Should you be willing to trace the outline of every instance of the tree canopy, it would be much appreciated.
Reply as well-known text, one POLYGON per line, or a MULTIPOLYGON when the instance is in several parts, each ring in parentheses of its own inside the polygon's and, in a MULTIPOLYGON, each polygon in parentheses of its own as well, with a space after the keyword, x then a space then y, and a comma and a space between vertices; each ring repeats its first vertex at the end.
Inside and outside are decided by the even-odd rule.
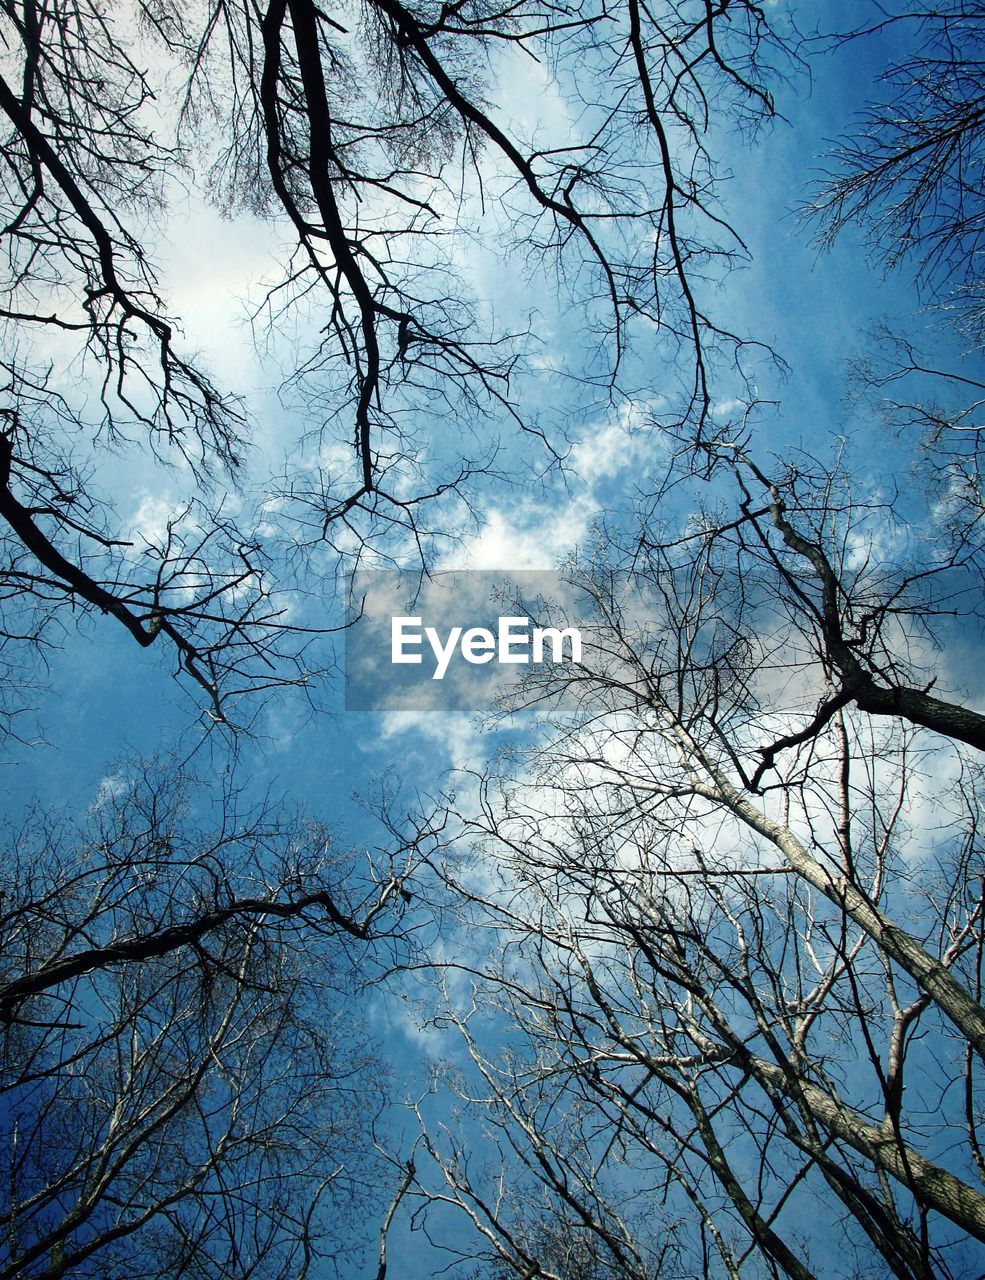
POLYGON ((801 10, 738 0, 348 2, 185 0, 11 0, 1 15, 0 586, 4 767, 39 761, 84 774, 86 795, 34 778, 78 814, 25 804, 23 775, 0 773, 11 808, 0 875, 0 1031, 5 1275, 356 1276, 379 1239, 378 1272, 491 1278, 818 1277, 973 1280, 985 1236, 983 1121, 985 878, 979 820, 985 723, 979 692, 982 603, 982 5, 966 0, 801 10), (410 713, 305 722, 296 708, 332 704, 337 636, 359 637, 353 570, 408 567, 423 580, 469 555, 482 566, 558 568, 558 582, 590 603, 584 661, 542 665, 480 723, 410 713), (259 266, 222 286, 247 295, 234 360, 193 277, 226 238, 259 266), (136 703, 145 739, 158 720, 173 763, 142 764, 114 718, 136 703), (160 656, 193 698, 195 732, 152 683, 160 656), (24 725, 36 696, 68 763, 24 725), (379 772, 359 811, 348 793, 379 772))

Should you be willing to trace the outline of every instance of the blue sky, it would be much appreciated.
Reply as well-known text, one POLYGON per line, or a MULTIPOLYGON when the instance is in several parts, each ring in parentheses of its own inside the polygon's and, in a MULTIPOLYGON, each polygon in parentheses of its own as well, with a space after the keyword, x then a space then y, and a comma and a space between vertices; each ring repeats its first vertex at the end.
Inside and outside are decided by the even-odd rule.
MULTIPOLYGON (((818 253, 795 214, 824 149, 860 108, 883 53, 876 42, 861 42, 811 61, 812 80, 796 71, 776 95, 782 117, 751 143, 725 131, 715 142, 732 176, 721 187, 721 200, 750 250, 751 260, 705 294, 714 314, 739 332, 771 344, 789 367, 784 375, 762 362, 758 394, 780 403, 776 413, 765 414, 758 441, 764 450, 802 447, 825 455, 839 437, 849 437, 852 461, 863 475, 883 476, 889 441, 846 392, 846 362, 864 347, 866 333, 884 318, 900 320, 941 346, 940 327, 915 308, 912 281, 867 260, 856 232, 848 230, 828 253, 818 253)), ((564 474, 544 470, 546 461, 534 446, 501 430, 507 483, 493 479, 481 486, 474 522, 461 521, 459 539, 440 554, 441 567, 554 569, 565 554, 585 543, 598 516, 627 510, 640 477, 661 460, 661 442, 644 423, 664 377, 644 342, 638 342, 626 383, 650 384, 635 404, 606 405, 590 392, 534 368, 523 383, 523 397, 550 405, 571 439, 564 474)), ((66 630, 65 646, 38 675, 38 718, 47 746, 5 744, 0 782, 12 800, 35 791, 46 799, 83 802, 119 756, 158 754, 189 729, 194 710, 168 679, 169 654, 135 651, 109 619, 97 618, 66 630)), ((218 381, 243 393, 252 411, 254 472, 275 471, 304 423, 276 393, 281 371, 290 359, 281 334, 266 351, 255 351, 246 314, 283 245, 277 229, 243 213, 228 219, 189 198, 158 247, 169 298, 183 321, 189 346, 203 350, 218 381)), ((342 716, 340 686, 327 681, 321 696, 334 715, 314 719, 288 696, 269 700, 258 727, 259 768, 294 777, 298 768, 323 772, 318 790, 332 807, 394 759, 393 726, 359 718, 358 749, 342 769, 332 765, 335 743, 349 739, 356 725, 342 716)), ((543 273, 527 280, 491 246, 474 246, 468 265, 471 281, 505 326, 534 312, 549 363, 569 358, 577 333, 578 312, 552 293, 543 273)), ((155 520, 182 493, 183 475, 143 469, 130 458, 109 462, 105 483, 117 486, 136 524, 155 520)), ((506 62, 498 96, 525 120, 538 109, 550 115, 553 104, 531 88, 525 66, 506 62)), ((409 740, 398 748, 403 768, 415 755, 409 740)), ((726 413, 733 407, 724 388, 718 398, 726 413)))
MULTIPOLYGON (((886 276, 850 231, 822 255, 794 216, 827 143, 847 127, 871 90, 871 77, 887 50, 874 41, 811 59, 813 82, 796 70, 776 91, 782 119, 753 141, 721 131, 712 144, 732 172, 720 196, 750 250, 751 262, 705 290, 716 315, 736 330, 772 344, 790 370, 781 378, 764 363, 758 394, 781 404, 758 425, 756 443, 765 452, 803 446, 825 457, 845 435, 862 485, 877 490, 892 474, 897 458, 867 410, 846 396, 846 363, 880 319, 899 319, 956 358, 931 316, 922 316, 906 272, 886 276)), ((460 537, 439 556, 443 567, 549 569, 589 539, 598 517, 628 521, 637 488, 663 457, 664 444, 646 421, 674 371, 660 369, 642 336, 628 364, 625 383, 643 388, 637 404, 608 405, 576 383, 552 375, 551 368, 577 365, 584 340, 577 311, 552 294, 550 272, 535 272, 525 281, 517 263, 503 260, 493 238, 461 248, 459 266, 483 303, 506 329, 533 317, 544 340, 522 385, 525 399, 564 426, 571 448, 565 472, 546 470, 544 454, 502 424, 504 478, 477 485, 474 521, 450 503, 447 519, 458 524, 460 537)), ((112 619, 92 618, 65 632, 64 643, 38 672, 22 741, 9 739, 0 746, 0 799, 13 816, 34 796, 46 806, 84 810, 110 777, 125 776, 133 761, 192 753, 206 775, 225 759, 228 743, 218 729, 205 741, 191 701, 170 679, 171 655, 156 648, 140 652, 112 619)), ((453 767, 477 768, 512 735, 535 731, 526 721, 490 734, 465 713, 428 716, 344 712, 341 683, 335 680, 318 693, 328 713, 316 714, 291 690, 265 700, 250 737, 237 744, 240 785, 292 796, 356 844, 380 838, 379 828, 352 796, 371 796, 381 774, 399 778, 407 795, 439 793, 453 767)), ((258 355, 242 312, 281 252, 281 231, 242 212, 227 220, 191 197, 168 224, 157 251, 174 309, 184 317, 189 343, 204 350, 218 379, 245 394, 255 422, 254 476, 275 471, 306 425, 277 392, 281 367, 289 362, 288 339, 280 334, 258 355)), ((179 496, 183 475, 152 472, 130 459, 113 459, 105 472, 135 522, 150 520, 179 496)), ((558 99, 516 59, 502 63, 496 97, 500 109, 564 134, 558 99)), ((397 1087, 411 1096, 424 1085, 430 1063, 409 1017, 391 1000, 374 1006, 372 1029, 398 1047, 397 1087)), ((398 1226, 395 1273, 409 1280, 432 1275, 429 1250, 398 1226)), ((854 12, 848 5, 812 6, 809 20, 836 26, 854 12)), ((724 378, 719 398, 726 404, 740 389, 724 378)), ((968 679, 971 668, 962 663, 956 681, 968 679)))

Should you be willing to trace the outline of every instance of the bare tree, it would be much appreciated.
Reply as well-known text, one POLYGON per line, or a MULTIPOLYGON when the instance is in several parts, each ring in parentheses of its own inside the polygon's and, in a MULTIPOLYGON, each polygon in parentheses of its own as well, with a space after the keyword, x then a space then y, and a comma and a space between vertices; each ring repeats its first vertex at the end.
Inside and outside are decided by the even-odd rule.
POLYGON ((440 1131, 421 1108, 422 1141, 434 1164, 417 1189, 427 1203, 457 1203, 498 1262, 520 1275, 565 1276, 556 1254, 531 1244, 530 1223, 547 1210, 587 1238, 600 1274, 649 1277, 661 1266, 696 1275, 978 1276, 985 1226, 981 1136, 985 1014, 982 1002, 985 870, 980 838, 982 713, 948 683, 937 654, 955 620, 981 616, 972 522, 961 540, 940 537, 925 509, 855 495, 847 465, 792 454, 769 476, 739 433, 707 444, 696 509, 695 452, 687 442, 621 560, 618 530, 600 530, 598 557, 572 568, 590 604, 589 621, 560 614, 550 624, 582 626, 583 665, 559 664, 531 677, 520 700, 543 715, 544 733, 512 766, 481 782, 479 815, 462 813, 462 838, 436 869, 464 915, 463 938, 489 937, 492 960, 473 942, 445 988, 441 1016, 459 1029, 470 1067, 451 1083, 473 1115, 492 1130, 497 1155, 482 1165, 451 1125, 440 1131))
POLYGON ((349 558, 366 545, 399 557, 428 552, 446 517, 421 514, 492 466, 503 421, 530 434, 557 457, 565 446, 550 424, 523 415, 515 387, 522 337, 491 328, 451 266, 450 251, 480 236, 501 236, 504 254, 553 267, 603 355, 588 366, 587 380, 618 396, 618 368, 637 331, 658 339, 681 373, 681 397, 671 416, 703 426, 715 358, 739 359, 744 344, 706 314, 700 288, 744 248, 717 208, 708 139, 720 118, 750 129, 774 110, 767 84, 783 48, 759 6, 679 3, 567 14, 532 5, 407 6, 387 0, 336 14, 305 0, 254 7, 221 2, 63 7, 31 0, 4 9, 2 191, 5 275, 0 290, 7 342, 0 468, 0 504, 8 566, 2 576, 6 640, 55 638, 54 620, 75 612, 109 614, 143 647, 170 643, 181 675, 198 685, 214 718, 225 719, 237 693, 284 682, 305 684, 320 666, 305 648, 326 619, 285 594, 323 543, 349 558), (148 248, 184 187, 198 195, 275 220, 288 236, 282 276, 258 312, 277 331, 294 322, 302 334, 290 383, 309 423, 298 464, 275 486, 248 473, 248 408, 221 388, 183 347, 148 248), (491 102, 498 57, 510 47, 548 67, 579 123, 565 146, 540 147, 491 102), (120 498, 99 484, 106 447, 182 466, 188 498, 161 533, 130 533, 120 498))
POLYGON ((351 1214, 370 1220, 380 1186, 372 1157, 370 1126, 385 1100, 385 1083, 358 1023, 357 989, 397 950, 400 888, 415 856, 408 848, 377 868, 357 865, 320 826, 237 806, 227 794, 218 830, 192 814, 201 801, 180 777, 154 772, 108 782, 84 830, 36 814, 9 838, 2 888, 0 990, 4 1155, 0 1268, 4 1276, 300 1276, 364 1240, 351 1214))
POLYGON ((840 140, 828 156, 828 174, 813 195, 806 212, 821 224, 823 240, 830 242, 848 223, 860 223, 874 252, 891 267, 912 259, 928 294, 956 306, 963 328, 977 349, 985 338, 981 260, 985 227, 985 187, 982 176, 985 157, 985 114, 981 102, 982 57, 985 46, 985 9, 969 0, 948 0, 944 4, 880 6, 878 19, 828 39, 836 44, 863 43, 885 34, 900 39, 904 51, 882 70, 880 99, 868 105, 854 129, 840 140))
POLYGON ((759 750, 762 758, 744 784, 755 792, 780 751, 814 736, 842 706, 851 703, 870 715, 896 717, 981 750, 985 749, 985 717, 959 697, 945 698, 930 694, 937 677, 919 683, 929 664, 928 652, 941 643, 944 618, 980 618, 981 584, 977 573, 981 550, 976 517, 965 508, 959 537, 939 539, 933 504, 908 511, 911 535, 901 536, 903 502, 854 502, 850 480, 838 463, 828 469, 809 456, 793 454, 776 479, 766 474, 743 446, 723 440, 716 450, 727 463, 739 491, 732 520, 703 515, 669 548, 645 531, 641 540, 653 572, 675 572, 683 548, 714 543, 733 574, 750 579, 752 596, 760 583, 782 600, 788 621, 787 639, 797 632, 809 638, 810 652, 826 690, 809 720, 793 734, 759 750), (851 539, 857 539, 857 560, 848 553, 851 539))
POLYGON ((982 253, 985 224, 985 116, 981 104, 982 55, 985 44, 985 12, 979 4, 962 1, 928 6, 893 5, 881 7, 878 19, 828 39, 848 52, 887 35, 901 51, 881 72, 878 96, 826 158, 827 175, 813 192, 804 213, 819 229, 821 244, 829 244, 848 226, 860 228, 875 256, 892 269, 915 267, 917 288, 938 328, 958 327, 964 351, 934 352, 936 335, 912 334, 905 322, 881 323, 866 352, 854 361, 853 380, 862 397, 876 407, 886 426, 907 441, 919 482, 934 494, 936 523, 951 536, 953 548, 970 572, 980 573, 982 501, 982 351, 985 338, 982 253))
MULTIPOLYGON (((275 585, 287 565, 214 496, 243 468, 244 413, 180 346, 141 233, 205 149, 213 193, 286 224, 292 250, 264 308, 274 328, 294 313, 312 326, 292 379, 313 425, 302 463, 272 496, 304 562, 323 543, 339 555, 429 549, 427 506, 490 464, 498 418, 543 439, 550 434, 518 406, 519 339, 479 322, 468 290, 434 248, 481 234, 480 205, 496 204, 512 254, 552 265, 604 353, 584 379, 616 398, 627 353, 641 334, 684 372, 668 419, 686 446, 629 553, 629 598, 604 558, 582 576, 596 615, 584 669, 550 672, 527 692, 554 719, 525 776, 490 785, 436 872, 471 932, 503 941, 499 956, 455 959, 441 1018, 459 1031, 468 1064, 457 1091, 493 1136, 481 1158, 422 1111, 421 1155, 398 1192, 464 1210, 495 1266, 528 1277, 695 1275, 970 1275, 985 1232, 981 1122, 983 881, 977 821, 983 717, 924 672, 938 616, 971 609, 975 505, 931 565, 872 553, 886 511, 856 503, 827 462, 761 463, 742 429, 720 432, 710 417, 716 360, 742 365, 743 342, 707 313, 701 288, 744 249, 716 203, 710 137, 725 111, 750 128, 774 111, 767 83, 781 54, 764 9, 745 3, 582 8, 370 2, 354 14, 297 0, 252 7, 142 4, 131 28, 98 6, 66 10, 29 1, 6 9, 3 78, 8 403, 0 453, 0 504, 10 557, 2 584, 11 648, 72 608, 108 613, 144 648, 163 634, 220 719, 230 692, 306 675, 303 625, 285 619, 275 585), (136 550, 89 471, 103 442, 181 460, 194 478, 186 512, 136 550), (556 147, 525 138, 493 99, 497 51, 508 47, 541 60, 577 106, 578 136, 556 147), (99 388, 99 410, 86 412, 36 332, 78 344, 99 388), (696 475, 707 485, 704 511, 660 529, 652 510, 696 475), (181 83, 177 121, 154 119, 153 89, 181 83), (128 39, 140 25, 165 70, 142 71, 128 39), (436 403, 449 438, 479 441, 443 454, 432 423, 436 403)), ((118 803, 77 860, 51 856, 52 836, 16 858, 3 908, 10 1131, 7 1273, 303 1273, 327 1242, 318 1203, 359 1185, 341 1098, 365 1107, 358 1064, 324 1025, 318 977, 347 970, 346 946, 379 941, 405 896, 403 864, 346 895, 327 870, 322 835, 229 823, 218 837, 186 836, 152 789, 118 803)), ((876 208, 886 189, 871 171, 836 201, 836 218, 876 208)), ((917 173, 910 240, 920 241, 920 192, 951 190, 917 173)), ((975 154, 975 121, 953 129, 960 165, 975 154)))
POLYGON ((634 583, 628 598, 600 565, 588 576, 598 615, 584 666, 548 672, 528 693, 543 708, 555 697, 554 729, 511 776, 483 785, 481 812, 464 823, 462 852, 449 851, 438 872, 465 912, 468 937, 489 929, 499 958, 450 965, 469 977, 448 981, 443 1014, 459 1029, 470 1063, 456 1090, 496 1138, 500 1158, 477 1159, 449 1127, 440 1133, 422 1110, 422 1127, 437 1182, 422 1174, 419 1195, 458 1204, 498 1258, 518 1275, 564 1277, 564 1267, 530 1242, 525 1225, 548 1205, 588 1240, 600 1275, 659 1275, 659 1252, 685 1275, 975 1276, 985 1225, 981 1143, 983 876, 979 829, 981 765, 897 719, 870 718, 851 698, 801 736, 779 732, 823 679, 823 633, 786 628, 784 592, 730 572, 715 537, 634 583), (783 742, 753 786, 752 767, 764 741, 783 742))

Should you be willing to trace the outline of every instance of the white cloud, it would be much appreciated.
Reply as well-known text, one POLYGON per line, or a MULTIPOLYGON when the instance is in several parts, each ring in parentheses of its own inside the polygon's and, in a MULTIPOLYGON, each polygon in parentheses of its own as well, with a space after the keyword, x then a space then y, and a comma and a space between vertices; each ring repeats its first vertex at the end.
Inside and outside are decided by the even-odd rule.
POLYGON ((141 496, 136 510, 131 519, 128 536, 132 541, 140 543, 158 544, 166 540, 168 525, 178 514, 178 509, 173 502, 145 491, 141 496))
POLYGON ((90 807, 91 813, 99 811, 127 793, 132 785, 132 781, 125 776, 117 773, 105 775, 97 785, 95 797, 90 807))
POLYGON ((383 741, 411 737, 418 748, 428 743, 439 748, 446 760, 446 767, 456 770, 472 769, 485 758, 484 734, 473 715, 463 712, 402 710, 386 713, 381 720, 380 737, 383 741))
POLYGON ((487 508, 481 528, 462 542, 440 567, 473 569, 550 570, 587 539, 605 504, 600 488, 625 473, 628 485, 667 450, 666 442, 648 426, 650 415, 661 407, 661 398, 625 403, 612 421, 593 424, 583 439, 576 441, 567 460, 567 485, 534 497, 525 496, 487 508))

